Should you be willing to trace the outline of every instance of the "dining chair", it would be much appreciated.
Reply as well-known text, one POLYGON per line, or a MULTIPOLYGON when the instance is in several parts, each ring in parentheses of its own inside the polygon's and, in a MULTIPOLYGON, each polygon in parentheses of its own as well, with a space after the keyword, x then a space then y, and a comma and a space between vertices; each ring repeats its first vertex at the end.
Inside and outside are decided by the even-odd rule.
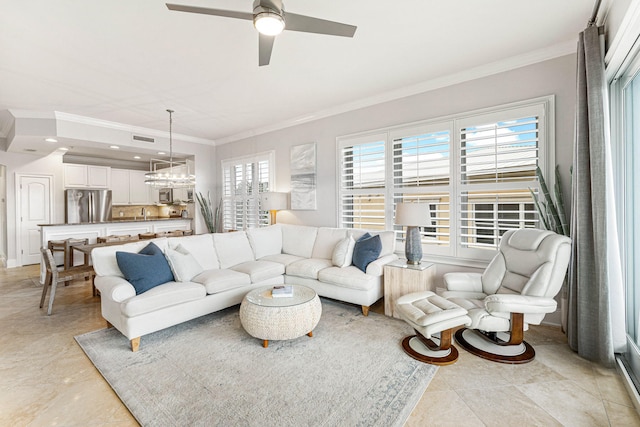
POLYGON ((43 307, 48 288, 51 286, 51 291, 48 306, 47 315, 51 315, 53 304, 58 283, 68 282, 75 279, 85 278, 92 278, 95 274, 93 267, 90 265, 82 265, 65 268, 56 266, 51 250, 42 246, 41 250, 46 270, 45 282, 43 288, 40 304, 40 308, 43 307))

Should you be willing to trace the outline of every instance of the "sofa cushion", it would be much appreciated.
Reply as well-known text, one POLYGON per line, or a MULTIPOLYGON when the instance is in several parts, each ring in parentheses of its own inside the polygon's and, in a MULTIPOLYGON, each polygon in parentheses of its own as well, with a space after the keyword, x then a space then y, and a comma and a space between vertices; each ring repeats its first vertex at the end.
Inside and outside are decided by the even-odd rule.
POLYGON ((174 249, 168 247, 165 253, 168 262, 174 277, 176 281, 181 282, 190 281, 195 276, 199 274, 204 270, 192 254, 180 244, 174 249))
POLYGON ((239 232, 221 233, 214 233, 213 237, 220 264, 220 268, 225 269, 244 262, 255 260, 252 248, 245 232, 243 231, 237 231, 239 232))
POLYGON ((293 276, 312 279, 318 279, 318 273, 322 270, 332 266, 332 261, 327 259, 321 259, 311 258, 309 259, 303 259, 289 264, 286 268, 286 274, 289 276, 293 276))
POLYGON ((274 255, 265 256, 259 260, 267 261, 276 262, 286 266, 296 261, 301 260, 306 258, 293 255, 285 254, 278 254, 274 255))
POLYGON ((381 279, 378 277, 367 275, 355 266, 349 266, 344 268, 336 267, 332 267, 321 270, 318 275, 318 281, 325 283, 332 284, 346 288, 361 290, 370 290, 379 283, 381 279))
POLYGON ((192 281, 203 285, 207 294, 213 294, 237 288, 251 284, 251 279, 249 275, 228 269, 214 269, 210 270, 206 270, 193 278, 192 281))
POLYGON ((247 274, 250 276, 252 283, 256 283, 276 277, 284 274, 285 268, 283 264, 261 260, 259 261, 250 261, 239 264, 231 268, 231 270, 247 274))
POLYGON ((380 254, 382 247, 380 237, 379 235, 371 236, 368 232, 355 242, 352 261, 355 266, 359 268, 362 272, 366 272, 366 268, 368 264, 377 259, 380 254))
POLYGON ((337 244, 347 236, 347 229, 330 228, 322 227, 317 230, 317 234, 313 249, 311 258, 332 259, 333 252, 337 244))
POLYGON ((353 249, 355 245, 355 241, 351 235, 349 235, 340 241, 335 247, 332 256, 332 261, 333 265, 341 268, 346 267, 352 264, 353 249))
POLYGON ((282 223, 283 241, 283 245, 282 252, 287 254, 299 256, 305 258, 311 258, 317 234, 317 227, 283 224, 282 223))
POLYGON ((170 282, 153 288, 144 293, 131 298, 123 302, 120 307, 122 314, 128 317, 133 317, 156 311, 165 308, 200 299, 206 297, 205 288, 201 285, 190 282, 179 283, 175 282, 170 282))
POLYGON ((168 247, 174 249, 179 245, 181 245, 190 253, 191 253, 204 270, 219 268, 219 262, 213 240, 213 234, 201 234, 197 235, 168 238, 168 247))
POLYGON ((126 280, 133 285, 138 295, 154 287, 174 280, 174 276, 164 255, 160 248, 152 242, 151 242, 138 253, 122 252, 116 252, 116 258, 119 268, 123 273, 126 280))
POLYGON ((282 251, 282 230, 280 224, 275 224, 267 227, 251 228, 246 231, 250 244, 253 249, 255 258, 258 259, 271 255, 280 254, 282 251))
MULTIPOLYGON (((368 233, 372 236, 379 235, 381 242, 382 246, 381 251, 379 256, 384 256, 393 254, 395 251, 395 244, 396 244, 394 231, 369 231, 368 233)), ((365 234, 368 232, 364 230, 352 229, 351 233, 356 241, 365 234)))

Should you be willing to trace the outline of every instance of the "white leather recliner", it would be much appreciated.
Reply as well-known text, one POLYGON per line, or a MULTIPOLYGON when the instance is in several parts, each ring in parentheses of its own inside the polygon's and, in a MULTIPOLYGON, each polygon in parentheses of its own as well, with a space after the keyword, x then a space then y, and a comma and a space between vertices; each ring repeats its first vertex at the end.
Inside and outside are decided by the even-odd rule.
POLYGON ((499 251, 483 273, 448 273, 444 275, 445 290, 440 292, 441 296, 466 309, 471 320, 471 325, 456 332, 455 336, 458 343, 469 352, 486 359, 506 363, 525 363, 533 360, 536 351, 522 339, 529 324, 539 325, 546 314, 555 311, 557 304, 554 298, 561 289, 570 258, 571 242, 569 238, 550 231, 534 229, 507 230, 500 243, 499 251))

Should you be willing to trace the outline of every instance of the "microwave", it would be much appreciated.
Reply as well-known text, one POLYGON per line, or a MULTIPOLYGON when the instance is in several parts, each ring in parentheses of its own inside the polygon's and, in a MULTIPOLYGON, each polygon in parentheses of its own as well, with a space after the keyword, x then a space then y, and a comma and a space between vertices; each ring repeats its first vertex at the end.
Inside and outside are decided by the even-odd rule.
POLYGON ((170 188, 163 188, 159 190, 159 203, 172 203, 173 201, 173 190, 170 188))

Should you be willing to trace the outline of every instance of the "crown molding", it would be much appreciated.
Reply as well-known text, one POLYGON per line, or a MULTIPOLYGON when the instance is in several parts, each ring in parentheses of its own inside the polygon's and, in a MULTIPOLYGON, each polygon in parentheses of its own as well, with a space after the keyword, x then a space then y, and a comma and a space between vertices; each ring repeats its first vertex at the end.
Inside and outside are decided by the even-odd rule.
POLYGON ((571 54, 575 54, 576 50, 577 40, 575 40, 540 49, 499 61, 483 65, 445 76, 395 90, 386 92, 353 102, 340 105, 324 110, 287 120, 271 125, 242 132, 215 140, 215 145, 220 145, 299 125, 305 123, 348 112, 411 96, 504 72, 571 54))
MULTIPOLYGON (((91 126, 129 132, 133 134, 139 134, 144 136, 159 137, 169 139, 169 132, 160 130, 130 125, 82 116, 63 112, 55 111, 55 118, 59 120, 91 126)), ((185 142, 189 142, 206 145, 215 145, 215 141, 207 139, 177 133, 173 132, 173 138, 185 142)))

